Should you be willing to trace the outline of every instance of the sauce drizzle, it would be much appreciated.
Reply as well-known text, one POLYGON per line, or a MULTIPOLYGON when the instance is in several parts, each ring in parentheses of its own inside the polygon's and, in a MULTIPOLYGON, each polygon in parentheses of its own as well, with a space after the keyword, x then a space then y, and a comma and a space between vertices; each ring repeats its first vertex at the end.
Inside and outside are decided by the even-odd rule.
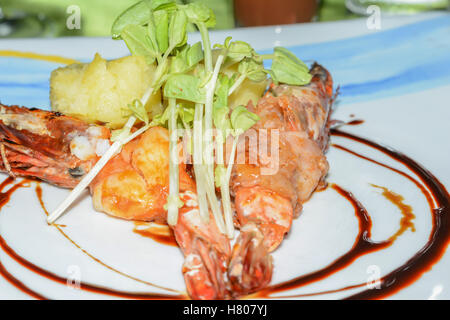
MULTIPOLYGON (((348 153, 381 166, 405 177, 417 186, 425 196, 429 204, 433 227, 428 240, 424 247, 406 262, 390 273, 381 278, 380 289, 374 290, 367 289, 346 298, 349 299, 378 299, 388 297, 417 280, 435 264, 444 254, 449 243, 450 235, 450 197, 446 189, 437 178, 412 159, 401 153, 368 140, 336 129, 331 129, 332 135, 338 136, 364 144, 381 152, 404 165, 416 175, 418 179, 404 172, 337 144, 333 144, 334 147, 348 153)), ((363 255, 389 247, 407 229, 414 231, 412 208, 403 202, 403 197, 384 187, 374 186, 382 190, 384 196, 401 210, 402 216, 399 230, 386 241, 374 242, 370 240, 372 223, 370 216, 365 208, 354 196, 351 192, 342 188, 336 184, 331 184, 331 188, 349 201, 353 206, 359 225, 359 231, 353 247, 346 253, 329 265, 312 273, 300 276, 285 282, 273 285, 250 296, 257 297, 271 298, 273 293, 294 289, 325 278, 343 269, 363 255)), ((123 292, 82 282, 80 288, 92 292, 133 299, 174 299, 187 298, 183 295, 167 295, 163 294, 123 292)), ((67 279, 54 274, 35 265, 20 256, 8 246, 4 238, 0 236, 0 247, 12 258, 21 265, 42 276, 65 285, 67 279)), ((29 180, 23 180, 13 185, 6 192, 2 192, 6 186, 12 184, 13 179, 9 177, 0 184, 0 209, 8 202, 12 194, 19 188, 28 186, 29 180)), ((37 299, 47 299, 42 295, 33 291, 5 269, 4 265, 0 263, 0 274, 20 290, 37 299)), ((293 297, 310 296, 338 292, 365 286, 365 283, 353 285, 338 289, 306 294, 293 295, 284 297, 293 297)), ((154 230, 149 233, 142 234, 142 230, 137 223, 135 232, 154 239, 154 230)), ((45 210, 42 198, 42 189, 37 184, 36 193, 43 208, 45 210)), ((88 255, 84 250, 65 235, 67 239, 88 255)), ((64 235, 59 225, 55 227, 64 235)), ((90 257, 108 267, 95 257, 90 257)), ((171 237, 165 234, 165 241, 171 237)))
MULTIPOLYGON (((365 207, 356 199, 352 193, 335 184, 331 184, 332 188, 351 203, 354 209, 355 215, 358 220, 359 227, 359 231, 354 244, 350 250, 326 267, 311 273, 297 277, 288 281, 271 286, 256 293, 256 297, 270 298, 271 294, 278 292, 295 289, 324 279, 348 266, 363 255, 387 248, 393 243, 393 241, 373 242, 370 239, 371 235, 372 221, 365 207)), ((278 296, 275 298, 287 298, 316 295, 320 294, 343 291, 364 285, 366 284, 359 284, 354 286, 350 286, 345 288, 311 294, 307 294, 283 296, 278 296)))
MULTIPOLYGON (((133 299, 181 299, 186 298, 183 294, 175 295, 152 293, 138 293, 121 291, 105 287, 97 286, 92 284, 81 282, 80 289, 91 292, 124 298, 133 299)), ((0 234, 0 247, 8 256, 27 269, 41 276, 58 283, 65 285, 69 283, 68 279, 57 275, 34 264, 22 257, 9 246, 4 238, 0 234)), ((47 298, 29 288, 5 269, 4 265, 0 263, 0 273, 4 278, 18 289, 37 299, 47 299, 47 298)), ((1 192, 7 185, 12 184, 14 180, 9 177, 0 184, 0 209, 7 203, 13 193, 18 189, 29 185, 30 180, 25 179, 9 188, 7 192, 1 192)), ((55 227, 70 241, 74 244, 86 254, 88 253, 71 240, 58 226, 55 227)), ((43 191, 38 184, 36 190, 40 203, 43 204, 41 197, 43 191)), ((90 255, 89 256, 103 265, 107 267, 104 263, 90 255)), ((138 278, 133 280, 139 281, 138 278)), ((117 270, 113 269, 112 270, 117 272, 117 270)), ((128 275, 120 273, 125 276, 128 275)), ((169 289, 175 292, 175 290, 169 289)))
POLYGON ((365 121, 361 119, 357 119, 344 123, 347 125, 353 125, 351 126, 359 125, 363 124, 365 121))
POLYGON ((173 246, 177 247, 178 246, 174 235, 172 230, 166 225, 153 222, 149 222, 135 221, 134 223, 135 227, 133 228, 133 232, 140 235, 144 237, 150 238, 155 241, 162 244, 173 246))
MULTIPOLYGON (((18 279, 11 274, 4 266, 0 260, 0 273, 3 277, 7 281, 21 291, 27 294, 36 299, 41 300, 47 299, 44 296, 36 292, 29 288, 18 279)), ((10 200, 12 194, 19 188, 27 186, 28 180, 25 179, 18 183, 14 185, 7 191, 3 192, 4 188, 13 183, 14 179, 8 176, 0 185, 0 210, 10 200)), ((0 246, 4 251, 6 242, 0 234, 0 246)))
MULTIPOLYGON (((152 283, 132 276, 128 274, 118 270, 107 264, 102 261, 84 249, 78 244, 70 237, 69 237, 67 233, 60 229, 64 225, 52 224, 65 238, 86 255, 96 262, 110 270, 123 276, 135 281, 160 289, 179 294, 180 293, 176 290, 168 288, 158 285, 152 283)), ((40 185, 40 182, 36 182, 35 191, 42 209, 47 216, 50 214, 46 208, 42 198, 42 189, 40 185)))
POLYGON ((413 232, 415 232, 415 227, 413 221, 415 217, 412 207, 409 205, 404 203, 404 198, 400 195, 388 189, 388 188, 372 184, 373 187, 378 188, 382 190, 382 195, 393 204, 398 207, 401 212, 402 216, 400 223, 400 227, 398 231, 388 239, 391 241, 394 241, 407 230, 409 229, 413 232))
MULTIPOLYGON (((407 173, 355 152, 345 147, 335 144, 334 147, 397 173, 408 179, 418 187, 424 195, 429 203, 433 227, 428 241, 425 246, 404 264, 382 278, 381 288, 376 290, 365 290, 347 298, 350 299, 376 299, 388 297, 414 282, 430 269, 444 255, 450 240, 450 197, 446 189, 435 176, 412 159, 401 153, 366 139, 335 129, 331 129, 331 134, 355 141, 373 148, 383 153, 406 166, 419 177, 421 183, 407 173)), ((343 189, 334 183, 331 187, 344 197, 353 205, 360 227, 357 239, 352 249, 329 266, 313 273, 295 278, 287 282, 271 286, 251 296, 271 298, 269 294, 299 287, 324 278, 340 270, 362 255, 371 252, 382 249, 388 246, 403 232, 408 228, 414 228, 410 224, 412 217, 406 207, 400 208, 403 200, 386 192, 385 197, 401 209, 403 214, 401 229, 394 236, 384 242, 376 243, 370 241, 371 220, 366 210, 351 192, 343 189)), ((181 295, 136 294, 116 291, 87 284, 82 284, 81 288, 90 291, 127 298, 174 299, 187 298, 181 295)), ((33 271, 55 281, 66 284, 67 279, 59 277, 30 263, 12 250, 0 234, 0 247, 11 257, 19 263, 33 271)), ((5 56, 36 59, 66 64, 77 63, 75 60, 57 56, 36 54, 27 52, 0 50, 0 56, 5 56)), ((29 288, 5 269, 4 265, 0 263, 0 274, 9 282, 22 291, 37 299, 47 299, 29 288)), ((0 209, 8 202, 12 194, 21 187, 26 187, 29 180, 24 180, 14 185, 7 191, 3 192, 4 188, 13 182, 13 178, 8 177, 0 185, 0 209)), ((334 290, 329 290, 315 293, 291 296, 294 297, 309 296, 337 292, 364 286, 366 284, 357 284, 334 290)), ((349 125, 361 125, 365 120, 356 119, 345 123, 349 125)), ((41 206, 45 208, 41 199, 42 193, 39 186, 36 190, 41 206)), ((66 235, 65 237, 84 252, 88 254, 66 235)), ((59 225, 55 227, 64 234, 59 225)))
MULTIPOLYGON (((430 210, 433 226, 427 243, 412 257, 405 263, 393 271, 383 277, 381 283, 381 288, 376 290, 365 290, 347 298, 350 299, 378 299, 385 298, 393 294, 410 285, 422 276, 427 271, 431 270, 432 266, 439 261, 446 251, 450 240, 450 196, 444 185, 430 172, 415 161, 404 154, 366 139, 333 128, 332 135, 343 137, 364 144, 381 152, 404 165, 417 175, 421 182, 426 186, 428 190, 419 187, 426 197, 430 206, 430 210)), ((397 172, 398 170, 391 168, 397 172)))
MULTIPOLYGON (((381 279, 381 287, 376 290, 368 289, 347 297, 347 299, 379 299, 387 297, 410 285, 428 271, 444 254, 450 241, 450 227, 449 223, 450 209, 450 196, 445 188, 436 177, 412 159, 405 155, 392 149, 363 138, 335 129, 331 129, 331 134, 364 144, 381 152, 404 165, 417 175, 421 182, 404 172, 339 145, 332 144, 337 148, 360 158, 381 166, 403 176, 415 184, 425 196, 429 205, 433 224, 433 228, 428 241, 418 252, 405 263, 381 279)), ((359 232, 356 240, 351 250, 326 267, 309 274, 300 276, 285 282, 273 285, 252 295, 256 297, 271 298, 271 294, 301 287, 316 281, 322 280, 342 269, 363 255, 389 247, 407 228, 414 228, 411 224, 412 214, 402 201, 401 196, 391 193, 386 193, 385 197, 399 207, 403 214, 400 229, 388 240, 376 243, 370 240, 371 221, 367 211, 351 192, 345 190, 334 183, 331 187, 348 200, 353 206, 359 222, 359 232)), ((365 284, 357 284, 338 289, 312 293, 284 296, 275 296, 279 298, 304 297, 338 292, 365 286, 365 284)))

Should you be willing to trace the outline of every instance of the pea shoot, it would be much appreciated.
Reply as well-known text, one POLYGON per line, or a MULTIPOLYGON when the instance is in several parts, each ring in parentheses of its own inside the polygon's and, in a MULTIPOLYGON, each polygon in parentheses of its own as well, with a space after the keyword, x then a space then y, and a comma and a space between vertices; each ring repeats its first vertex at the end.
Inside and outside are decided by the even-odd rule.
POLYGON ((294 85, 305 85, 312 79, 306 65, 287 49, 276 46, 272 55, 259 55, 248 43, 241 41, 231 41, 231 37, 227 38, 224 43, 211 46, 208 29, 215 26, 215 16, 211 9, 200 3, 181 5, 172 0, 143 0, 128 8, 117 18, 112 27, 112 38, 125 41, 132 55, 139 55, 144 57, 147 63, 157 65, 153 82, 141 99, 136 99, 127 106, 131 114, 130 119, 137 119, 144 122, 144 126, 132 133, 127 129, 118 130, 115 134, 124 144, 154 125, 168 126, 170 141, 169 151, 170 161, 169 195, 166 206, 168 213, 168 224, 173 225, 177 224, 178 210, 183 204, 179 196, 178 156, 177 145, 179 141, 178 128, 188 130, 189 150, 193 157, 200 215, 203 222, 208 223, 211 211, 220 231, 232 239, 234 230, 229 185, 239 136, 254 125, 260 118, 243 106, 237 106, 232 111, 228 104, 228 97, 242 86, 246 79, 257 82, 265 80, 269 73, 273 82, 294 85), (166 108, 162 113, 150 119, 144 107, 152 94, 161 89, 166 108), (201 36, 201 42, 189 45, 187 31, 190 25, 196 26, 201 36), (234 138, 230 158, 225 166, 224 155, 224 145, 230 135, 234 138), (232 75, 224 72, 225 68, 236 64, 236 72, 232 75), (272 59, 271 70, 264 69, 264 59, 272 59), (215 187, 221 188, 221 202, 216 198, 215 187))

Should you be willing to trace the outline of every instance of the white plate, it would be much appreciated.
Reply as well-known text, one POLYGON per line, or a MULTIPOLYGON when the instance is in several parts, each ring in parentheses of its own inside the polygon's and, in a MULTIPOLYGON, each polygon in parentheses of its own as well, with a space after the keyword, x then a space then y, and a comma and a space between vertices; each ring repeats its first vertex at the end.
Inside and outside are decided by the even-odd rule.
MULTIPOLYGON (((447 123, 450 116, 448 105, 450 97, 450 20, 447 14, 426 14, 396 19, 383 18, 380 30, 368 30, 364 19, 346 22, 245 29, 213 33, 213 41, 222 42, 227 35, 250 42, 260 51, 266 51, 275 45, 289 46, 300 58, 309 61, 316 60, 330 70, 337 84, 341 85, 341 94, 332 118, 343 120, 364 119, 359 126, 345 126, 342 130, 373 140, 403 152, 429 170, 445 185, 450 185, 450 173, 448 169, 450 128, 447 123)), ((58 223, 65 224, 59 229, 46 225, 45 216, 35 191, 35 183, 16 191, 0 212, 0 234, 3 238, 0 254, 3 274, 21 281, 15 285, 0 276, 0 298, 29 298, 37 295, 54 299, 99 299, 120 298, 113 290, 127 294, 172 294, 185 291, 181 273, 182 255, 178 248, 161 244, 132 232, 134 223, 112 218, 93 210, 90 197, 86 195, 58 223), (92 290, 79 290, 65 283, 77 285, 78 280, 97 288, 92 290)), ((399 208, 382 196, 382 190, 371 185, 383 186, 404 197, 403 202, 413 208, 415 232, 407 230, 388 248, 363 255, 328 277, 294 289, 273 293, 273 297, 292 297, 331 299, 345 298, 368 288, 377 274, 382 277, 405 263, 421 249, 429 239, 432 226, 430 208, 424 195, 414 183, 400 174, 332 146, 327 155, 331 166, 328 181, 352 192, 368 211, 373 223, 371 239, 378 242, 387 239, 398 229, 401 216, 399 208), (362 286, 342 291, 332 291, 358 284, 362 286)), ((324 191, 316 194, 305 205, 302 215, 294 222, 291 232, 274 255, 273 285, 319 270, 341 259, 353 246, 358 233, 358 221, 351 203, 330 186, 324 191)), ((50 71, 60 65, 55 63, 23 58, 0 57, 0 99, 2 103, 48 108, 48 80, 50 71)), ((106 39, 67 38, 47 40, 0 40, 0 50, 15 50, 57 55, 88 61, 97 50, 107 58, 115 58, 128 53, 122 43, 106 39)), ((450 255, 447 251, 412 283, 386 298, 399 299, 450 299, 450 255)), ((419 180, 416 174, 399 162, 368 146, 342 137, 332 136, 332 143, 341 145, 399 170, 419 180)), ((41 183, 43 201, 49 210, 54 209, 68 191, 41 183)))

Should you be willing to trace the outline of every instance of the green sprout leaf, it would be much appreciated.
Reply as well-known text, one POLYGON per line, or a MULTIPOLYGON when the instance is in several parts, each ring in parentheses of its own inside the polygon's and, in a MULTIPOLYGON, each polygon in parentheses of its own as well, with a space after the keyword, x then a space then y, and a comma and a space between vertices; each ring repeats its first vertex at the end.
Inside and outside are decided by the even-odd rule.
POLYGON ((169 119, 170 113, 170 109, 168 108, 166 108, 163 112, 153 117, 151 124, 151 126, 162 126, 166 127, 167 123, 169 119))
POLYGON ((252 59, 247 58, 240 62, 238 69, 239 73, 243 74, 244 75, 251 80, 257 82, 263 81, 267 77, 264 67, 262 63, 252 59))
POLYGON ((228 96, 228 92, 232 82, 230 78, 223 74, 219 74, 219 76, 216 85, 214 104, 213 113, 213 121, 216 128, 221 135, 219 136, 224 142, 228 132, 231 128, 231 123, 229 117, 228 96))
POLYGON ((129 136, 132 128, 126 125, 120 129, 112 130, 110 140, 113 142, 122 140, 129 136))
POLYGON ((310 82, 312 77, 309 72, 308 67, 290 51, 284 48, 280 47, 276 47, 274 50, 274 55, 270 74, 275 82, 279 82, 292 85, 304 85, 310 82))
POLYGON ((294 85, 303 85, 309 83, 311 79, 307 66, 287 49, 276 47, 272 55, 258 55, 248 43, 241 41, 232 41, 230 36, 220 45, 214 45, 221 50, 212 51, 208 28, 215 27, 216 19, 212 10, 200 2, 195 2, 184 5, 178 0, 142 0, 123 12, 113 24, 112 33, 114 39, 123 39, 133 55, 143 56, 148 64, 157 64, 151 83, 140 100, 133 100, 126 111, 132 121, 129 127, 113 131, 112 138, 121 141, 132 139, 152 126, 166 126, 169 130, 170 141, 169 196, 165 207, 168 211, 168 223, 173 226, 177 223, 178 209, 183 204, 179 196, 178 142, 181 136, 187 144, 187 149, 195 159, 200 159, 198 166, 194 164, 200 213, 203 221, 208 222, 210 209, 221 232, 233 237, 233 212, 231 204, 229 183, 238 141, 238 136, 253 126, 259 120, 258 116, 242 105, 231 110, 228 105, 229 96, 243 84, 246 79, 257 82, 263 82, 269 73, 275 83, 279 82, 294 85), (162 87, 162 98, 169 103, 167 108, 152 111, 145 108, 146 101, 162 87), (187 34, 188 26, 194 24, 198 29, 202 41, 191 45, 187 44, 187 34), (229 159, 225 160, 223 151, 227 136, 230 132, 234 137, 232 152, 229 159), (130 134, 131 127, 137 118, 147 124, 130 134), (271 70, 264 70, 263 59, 272 59, 271 70), (217 199, 215 186, 221 188, 222 206, 217 199), (188 129, 182 136, 177 128, 188 129), (214 138, 211 133, 214 128, 219 132, 214 138), (207 159, 217 159, 216 166, 207 159), (212 143, 217 148, 213 153, 212 143))
POLYGON ((188 125, 194 122, 194 115, 195 111, 194 106, 191 104, 185 103, 181 103, 179 104, 178 113, 180 118, 184 125, 188 125))
POLYGON ((232 126, 235 132, 234 135, 238 135, 244 132, 250 128, 259 120, 259 116, 251 112, 246 108, 243 106, 237 106, 232 112, 230 117, 232 126))
POLYGON ((188 48, 186 57, 186 61, 188 66, 188 68, 190 68, 196 65, 201 61, 203 60, 204 56, 202 48, 201 42, 198 42, 188 48))
POLYGON ((214 106, 217 107, 228 107, 228 92, 230 87, 231 87, 233 80, 224 74, 219 74, 215 90, 215 95, 214 106))
POLYGON ((158 49, 154 48, 152 44, 147 36, 147 32, 145 27, 136 25, 128 25, 121 31, 121 38, 124 40, 132 55, 138 55, 143 56, 148 64, 152 64, 155 60, 157 53, 158 49))
POLYGON ((197 103, 205 103, 205 96, 206 94, 205 89, 200 87, 201 81, 199 78, 191 75, 183 74, 174 74, 169 76, 164 87, 164 96, 168 98, 173 98, 185 100, 190 101, 197 103))
POLYGON ((213 28, 216 24, 216 19, 214 14, 212 10, 208 7, 202 3, 194 2, 195 3, 190 3, 184 6, 179 6, 186 14, 190 22, 196 24, 203 23, 208 28, 213 28))
POLYGON ((232 61, 235 63, 240 61, 246 58, 250 58, 252 57, 254 53, 254 49, 247 43, 242 41, 235 41, 231 43, 230 43, 228 48, 227 57, 232 61))
POLYGON ((203 59, 203 53, 200 41, 192 46, 190 46, 187 44, 180 48, 171 61, 170 68, 170 73, 184 73, 191 70, 195 66, 203 59))
POLYGON ((214 44, 214 46, 212 47, 217 48, 228 49, 230 45, 232 37, 230 36, 228 36, 225 40, 223 45, 221 44, 214 44))
POLYGON ((112 26, 111 32, 113 39, 121 39, 121 34, 124 28, 129 25, 145 25, 149 19, 151 12, 151 8, 150 1, 145 0, 136 3, 127 9, 117 17, 112 26))
POLYGON ((168 71, 172 74, 173 73, 183 73, 188 70, 187 58, 187 54, 189 49, 189 45, 187 43, 186 45, 180 48, 179 49, 177 53, 172 57, 170 65, 170 70, 168 71))
POLYGON ((255 51, 251 46, 251 45, 243 41, 237 41, 231 42, 231 37, 227 37, 225 40, 223 45, 218 44, 214 45, 214 48, 220 48, 226 51, 227 59, 224 66, 234 65, 233 64, 240 62, 244 60, 254 60, 255 63, 262 65, 263 60, 255 51))
POLYGON ((155 31, 156 37, 158 44, 159 49, 161 53, 165 52, 168 48, 169 44, 169 36, 168 32, 169 26, 169 13, 166 11, 161 10, 154 12, 155 31))
POLYGON ((213 113, 213 117, 214 125, 221 135, 221 141, 224 141, 226 137, 227 132, 231 129, 231 124, 229 116, 228 117, 229 112, 229 108, 227 107, 220 107, 218 108, 214 108, 213 113))
POLYGON ((168 11, 170 10, 174 10, 177 8, 176 1, 174 0, 151 0, 151 7, 152 11, 164 10, 168 11))
POLYGON ((149 123, 149 119, 147 111, 144 106, 139 99, 135 99, 131 104, 128 104, 128 107, 136 118, 146 123, 147 124, 149 123))
POLYGON ((158 55, 160 55, 161 54, 158 43, 156 33, 156 28, 155 23, 154 14, 150 14, 147 27, 147 38, 151 46, 158 55))
POLYGON ((177 10, 171 15, 169 25, 168 31, 169 39, 169 47, 174 48, 182 46, 186 43, 187 39, 186 27, 188 22, 186 14, 182 10, 177 10))

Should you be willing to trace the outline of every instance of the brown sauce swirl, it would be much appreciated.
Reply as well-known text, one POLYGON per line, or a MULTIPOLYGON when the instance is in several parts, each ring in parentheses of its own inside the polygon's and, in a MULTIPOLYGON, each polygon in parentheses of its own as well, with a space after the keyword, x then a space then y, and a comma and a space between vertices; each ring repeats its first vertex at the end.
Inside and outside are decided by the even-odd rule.
MULTIPOLYGON (((385 154, 409 168, 419 178, 417 179, 404 172, 339 145, 335 144, 333 146, 343 151, 383 167, 403 176, 415 184, 425 196, 429 204, 433 226, 428 241, 421 250, 403 264, 393 271, 381 278, 381 289, 364 290, 346 299, 378 299, 387 297, 413 283, 432 267, 443 255, 448 247, 450 236, 450 226, 449 221, 450 209, 450 197, 446 189, 437 178, 408 156, 373 142, 332 128, 332 135, 343 137, 369 146, 385 154)), ((332 188, 352 204, 359 224, 359 230, 353 247, 346 253, 329 265, 312 273, 300 276, 288 281, 273 285, 251 296, 270 298, 273 293, 280 292, 300 287, 325 278, 343 269, 363 255, 389 247, 395 240, 399 236, 408 229, 414 230, 412 208, 404 202, 402 196, 391 191, 385 187, 375 186, 382 190, 385 197, 400 209, 402 217, 398 231, 386 241, 374 242, 370 240, 372 222, 369 213, 350 191, 346 190, 335 184, 331 184, 332 188)), ((163 294, 123 292, 86 283, 80 283, 80 289, 97 293, 132 299, 174 299, 187 298, 183 295, 167 295, 163 294)), ((67 279, 54 274, 35 265, 19 255, 7 244, 4 238, 0 236, 0 248, 18 263, 37 274, 59 283, 66 285, 67 279)), ((0 274, 9 282, 22 291, 37 299, 46 299, 43 295, 32 290, 9 272, 0 261, 0 274)), ((28 186, 29 180, 23 180, 11 186, 8 191, 4 192, 5 187, 13 183, 13 178, 7 178, 0 185, 0 209, 8 202, 12 194, 19 188, 28 186)), ((292 297, 311 296, 343 291, 365 286, 365 284, 357 284, 342 288, 307 294, 287 296, 292 297)), ((42 207, 46 211, 42 198, 42 190, 38 184, 36 192, 42 207)), ((80 248, 85 254, 89 254, 75 243, 65 234, 66 238, 80 248)), ((144 235, 154 239, 154 235, 150 232, 144 235)), ((103 262, 91 256, 96 261, 106 266, 103 262)), ((58 230, 64 234, 60 226, 55 226, 58 230)), ((139 229, 139 234, 143 235, 139 229)))
MULTIPOLYGON (((112 271, 125 277, 140 283, 156 288, 164 290, 178 294, 179 292, 176 290, 160 286, 150 282, 134 277, 126 273, 116 269, 99 259, 83 248, 70 237, 69 237, 67 233, 60 228, 64 225, 52 224, 66 239, 83 253, 97 263, 112 271)), ((35 191, 42 209, 47 216, 49 215, 48 210, 47 210, 42 198, 42 189, 40 183, 36 183, 35 191)))
MULTIPOLYGON (((344 189, 336 184, 332 184, 331 187, 342 196, 350 202, 354 209, 355 216, 358 220, 359 230, 354 245, 350 250, 326 267, 311 273, 297 277, 288 281, 271 286, 255 294, 258 297, 270 298, 273 293, 280 292, 297 288, 322 280, 348 266, 363 255, 387 248, 392 244, 392 241, 386 241, 377 243, 370 240, 371 235, 372 221, 365 207, 356 199, 352 193, 344 189)), ((358 285, 335 290, 307 294, 283 296, 280 298, 286 298, 310 296, 347 290, 356 287, 363 286, 359 283, 358 285)))
MULTIPOLYGON (((80 289, 91 292, 130 299, 181 299, 186 297, 183 295, 148 293, 139 293, 120 291, 105 287, 97 286, 92 284, 81 282, 80 289)), ((57 275, 34 264, 22 257, 9 246, 4 238, 0 234, 0 247, 8 256, 27 269, 41 276, 58 283, 65 285, 69 283, 68 279, 57 275)), ((0 184, 0 209, 8 202, 12 194, 18 189, 29 185, 30 180, 23 180, 13 185, 4 193, 3 189, 15 181, 9 177, 0 184)), ((18 279, 13 276, 0 262, 0 273, 4 278, 18 289, 37 299, 47 299, 46 297, 30 289, 18 279)), ((122 275, 131 278, 129 276, 114 269, 105 264, 91 255, 79 246, 63 232, 59 226, 55 226, 67 239, 97 262, 113 271, 118 272, 122 275)), ((36 189, 36 193, 44 211, 48 214, 46 209, 42 200, 42 190, 38 183, 36 189)), ((140 282, 144 281, 131 277, 132 279, 140 282)), ((145 283, 155 287, 159 287, 149 283, 145 283)), ((175 290, 167 289, 171 291, 176 292, 175 290)))
MULTIPOLYGON (((450 227, 449 223, 450 207, 450 196, 445 188, 436 177, 408 156, 371 141, 333 128, 331 134, 355 141, 371 147, 385 154, 406 166, 419 177, 420 182, 407 173, 355 152, 345 147, 335 144, 333 146, 348 153, 381 166, 403 176, 415 184, 425 196, 429 205, 433 224, 433 228, 428 241, 423 248, 419 251, 405 263, 390 273, 381 278, 381 288, 364 290, 347 298, 348 299, 378 299, 385 298, 412 284, 440 260, 447 248, 450 241, 450 227)), ((404 204, 401 196, 387 191, 385 197, 400 208, 403 215, 399 230, 387 241, 376 243, 370 240, 371 221, 367 211, 352 193, 335 184, 331 186, 352 204, 359 222, 359 232, 352 249, 326 267, 311 273, 297 277, 288 281, 271 286, 255 294, 256 297, 271 298, 271 294, 301 287, 314 282, 324 279, 342 269, 363 255, 389 247, 399 235, 409 228, 413 228, 412 222, 413 216, 412 211, 404 204)), ((367 284, 357 284, 342 288, 306 294, 282 296, 277 295, 277 298, 305 297, 338 292, 365 286, 367 284)))
MULTIPOLYGON (((426 188, 421 183, 404 173, 402 175, 412 180, 419 188, 428 200, 433 227, 427 242, 418 252, 405 263, 382 278, 380 289, 372 290, 365 290, 347 298, 350 299, 379 299, 387 297, 410 285, 428 271, 439 261, 446 251, 450 240, 450 196, 444 185, 430 172, 411 158, 404 154, 366 139, 344 132, 337 130, 332 130, 332 134, 356 141, 378 150, 393 159, 401 163, 415 173, 426 188)), ((383 165, 388 168, 398 173, 402 171, 383 165)), ((369 159, 368 157, 360 156, 364 159, 369 159)), ((371 159, 369 161, 380 163, 371 159)))
POLYGON ((351 126, 359 125, 363 124, 365 121, 361 119, 357 119, 344 123, 347 125, 353 125, 351 126))
POLYGON ((388 189, 388 188, 372 184, 370 184, 374 187, 382 190, 382 195, 399 209, 402 215, 400 222, 400 227, 394 235, 389 238, 390 241, 394 241, 407 230, 409 229, 413 232, 415 232, 415 227, 413 221, 415 217, 412 207, 409 205, 404 203, 404 197, 388 189))
POLYGON ((133 232, 140 235, 151 239, 161 244, 173 246, 177 246, 176 240, 172 230, 166 225, 153 222, 148 222, 134 221, 135 227, 133 228, 133 232))

